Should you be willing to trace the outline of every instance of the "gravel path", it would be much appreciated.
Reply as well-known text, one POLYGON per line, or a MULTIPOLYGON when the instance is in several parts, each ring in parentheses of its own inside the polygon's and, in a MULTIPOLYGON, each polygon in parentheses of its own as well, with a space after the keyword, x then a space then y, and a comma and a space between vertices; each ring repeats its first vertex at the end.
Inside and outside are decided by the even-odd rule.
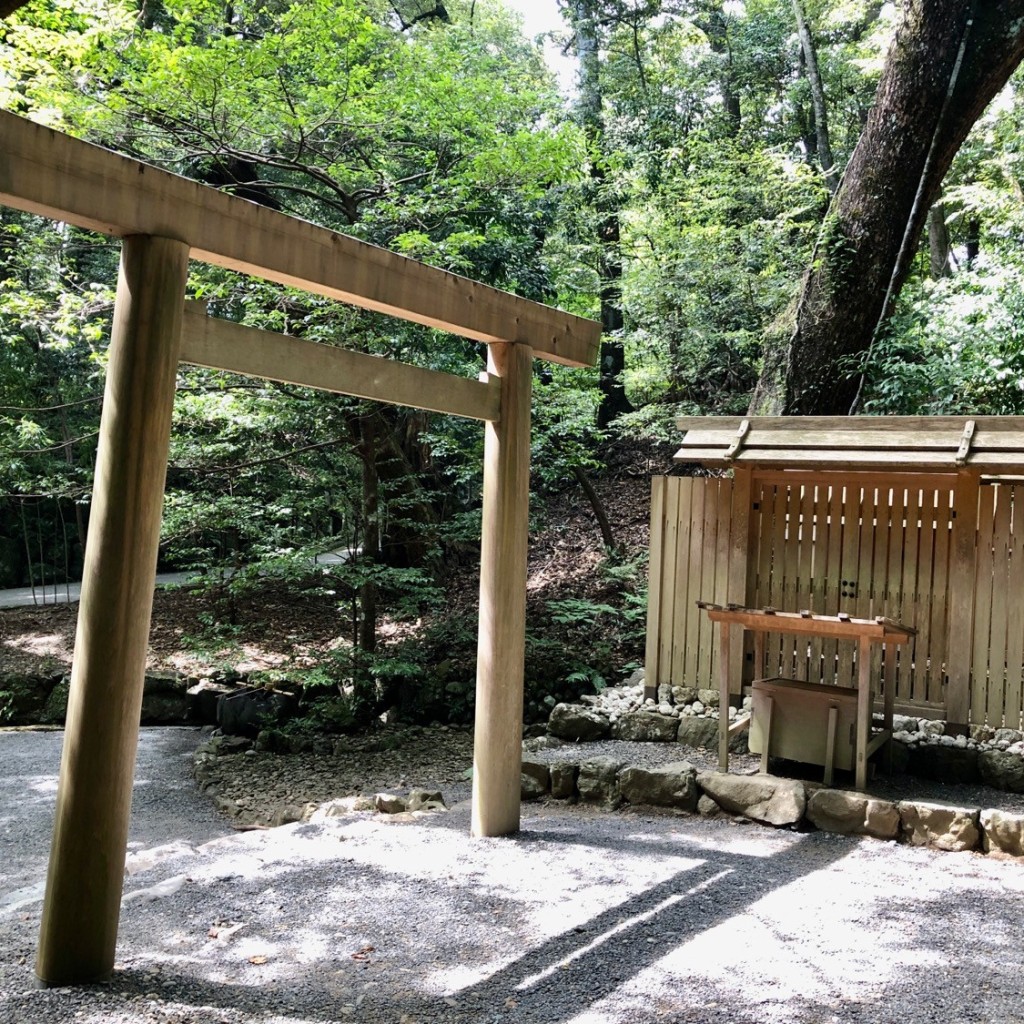
POLYGON ((274 1024, 464 1022, 619 1024, 648 1021, 773 1024, 874 1021, 1024 1022, 1019 964, 1024 943, 1024 865, 970 854, 948 854, 820 833, 794 833, 668 814, 604 813, 552 805, 524 807, 523 830, 517 838, 470 841, 465 801, 446 813, 415 817, 362 814, 264 831, 230 832, 189 782, 188 755, 199 737, 184 730, 148 730, 143 733, 132 836, 134 847, 123 910, 117 973, 109 985, 73 990, 37 990, 30 970, 41 908, 37 899, 10 895, 39 883, 46 858, 59 734, 1 734, 3 879, 0 901, 0 1020, 14 1024, 76 1022, 91 1024, 274 1024))

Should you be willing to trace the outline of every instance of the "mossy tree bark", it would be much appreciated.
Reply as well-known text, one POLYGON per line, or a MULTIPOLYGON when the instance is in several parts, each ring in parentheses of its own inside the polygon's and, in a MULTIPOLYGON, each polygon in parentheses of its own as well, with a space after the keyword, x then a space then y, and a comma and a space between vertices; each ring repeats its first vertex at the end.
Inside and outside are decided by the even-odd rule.
POLYGON ((903 21, 888 53, 875 104, 829 210, 797 300, 766 336, 764 367, 750 406, 751 414, 774 415, 847 414, 858 395, 859 364, 906 277, 930 209, 939 196, 943 178, 969 130, 1024 56, 1024 0, 905 0, 903 21))

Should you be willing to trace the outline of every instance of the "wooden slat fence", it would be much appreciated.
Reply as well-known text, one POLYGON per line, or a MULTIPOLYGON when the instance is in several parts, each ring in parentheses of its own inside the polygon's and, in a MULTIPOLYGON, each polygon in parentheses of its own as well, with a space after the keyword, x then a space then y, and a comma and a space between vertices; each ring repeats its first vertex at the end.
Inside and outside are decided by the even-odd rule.
MULTIPOLYGON (((770 473, 761 478, 657 478, 653 485, 647 686, 663 683, 717 688, 718 650, 706 615, 697 611, 696 600, 859 617, 889 616, 917 629, 914 643, 887 656, 876 650, 873 672, 884 688, 894 686, 896 704, 928 714, 943 714, 947 703, 951 627, 957 644, 967 637, 970 650, 970 722, 1020 728, 1024 703, 1024 596, 1010 597, 1024 586, 1024 485, 995 484, 982 487, 976 515, 973 630, 951 614, 955 476, 900 480, 866 474, 861 478, 823 474, 792 483, 770 473)), ((855 651, 852 644, 774 634, 765 645, 765 665, 754 667, 752 644, 746 644, 744 680, 773 675, 856 686, 855 651)), ((973 510, 962 512, 968 524, 973 510)))

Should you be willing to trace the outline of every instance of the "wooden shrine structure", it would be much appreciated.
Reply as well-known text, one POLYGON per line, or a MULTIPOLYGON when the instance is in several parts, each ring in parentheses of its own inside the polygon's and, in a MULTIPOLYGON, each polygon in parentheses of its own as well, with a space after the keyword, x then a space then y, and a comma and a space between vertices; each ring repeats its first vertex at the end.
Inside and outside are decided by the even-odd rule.
POLYGON ((77 140, 0 111, 0 204, 123 239, 49 872, 36 970, 44 985, 82 984, 104 979, 113 970, 176 373, 180 361, 473 418, 485 424, 484 480, 472 832, 482 837, 511 833, 519 828, 532 361, 536 358, 582 367, 596 362, 601 325, 439 270, 77 140), (488 344, 488 369, 479 382, 216 320, 185 300, 189 259, 201 260, 488 344))
POLYGON ((684 436, 676 461, 717 471, 713 476, 656 478, 653 489, 647 667, 649 694, 662 682, 717 689, 722 658, 743 669, 733 672, 732 699, 755 679, 778 677, 855 688, 860 675, 856 646, 824 635, 803 636, 769 631, 758 646, 739 629, 732 632, 727 653, 718 647, 711 620, 696 603, 900 622, 914 632, 896 655, 885 659, 876 647, 869 670, 890 708, 917 716, 943 718, 951 732, 975 724, 1020 728, 1024 719, 1024 499, 1024 417, 832 417, 690 418, 678 420, 684 436))

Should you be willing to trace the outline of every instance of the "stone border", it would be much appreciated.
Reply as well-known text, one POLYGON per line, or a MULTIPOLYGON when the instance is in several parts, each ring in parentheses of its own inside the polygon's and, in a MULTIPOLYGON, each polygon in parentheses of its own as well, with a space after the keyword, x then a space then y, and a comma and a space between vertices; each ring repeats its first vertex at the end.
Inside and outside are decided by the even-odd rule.
POLYGON ((906 800, 894 802, 851 791, 826 788, 822 785, 766 775, 745 776, 697 771, 688 761, 678 761, 656 768, 635 767, 611 756, 599 756, 575 762, 563 761, 550 764, 523 758, 521 794, 523 801, 548 798, 589 803, 614 809, 624 804, 670 808, 711 817, 725 814, 775 827, 808 828, 848 835, 866 836, 953 852, 972 851, 1024 858, 1024 815, 993 809, 980 809, 906 800))

